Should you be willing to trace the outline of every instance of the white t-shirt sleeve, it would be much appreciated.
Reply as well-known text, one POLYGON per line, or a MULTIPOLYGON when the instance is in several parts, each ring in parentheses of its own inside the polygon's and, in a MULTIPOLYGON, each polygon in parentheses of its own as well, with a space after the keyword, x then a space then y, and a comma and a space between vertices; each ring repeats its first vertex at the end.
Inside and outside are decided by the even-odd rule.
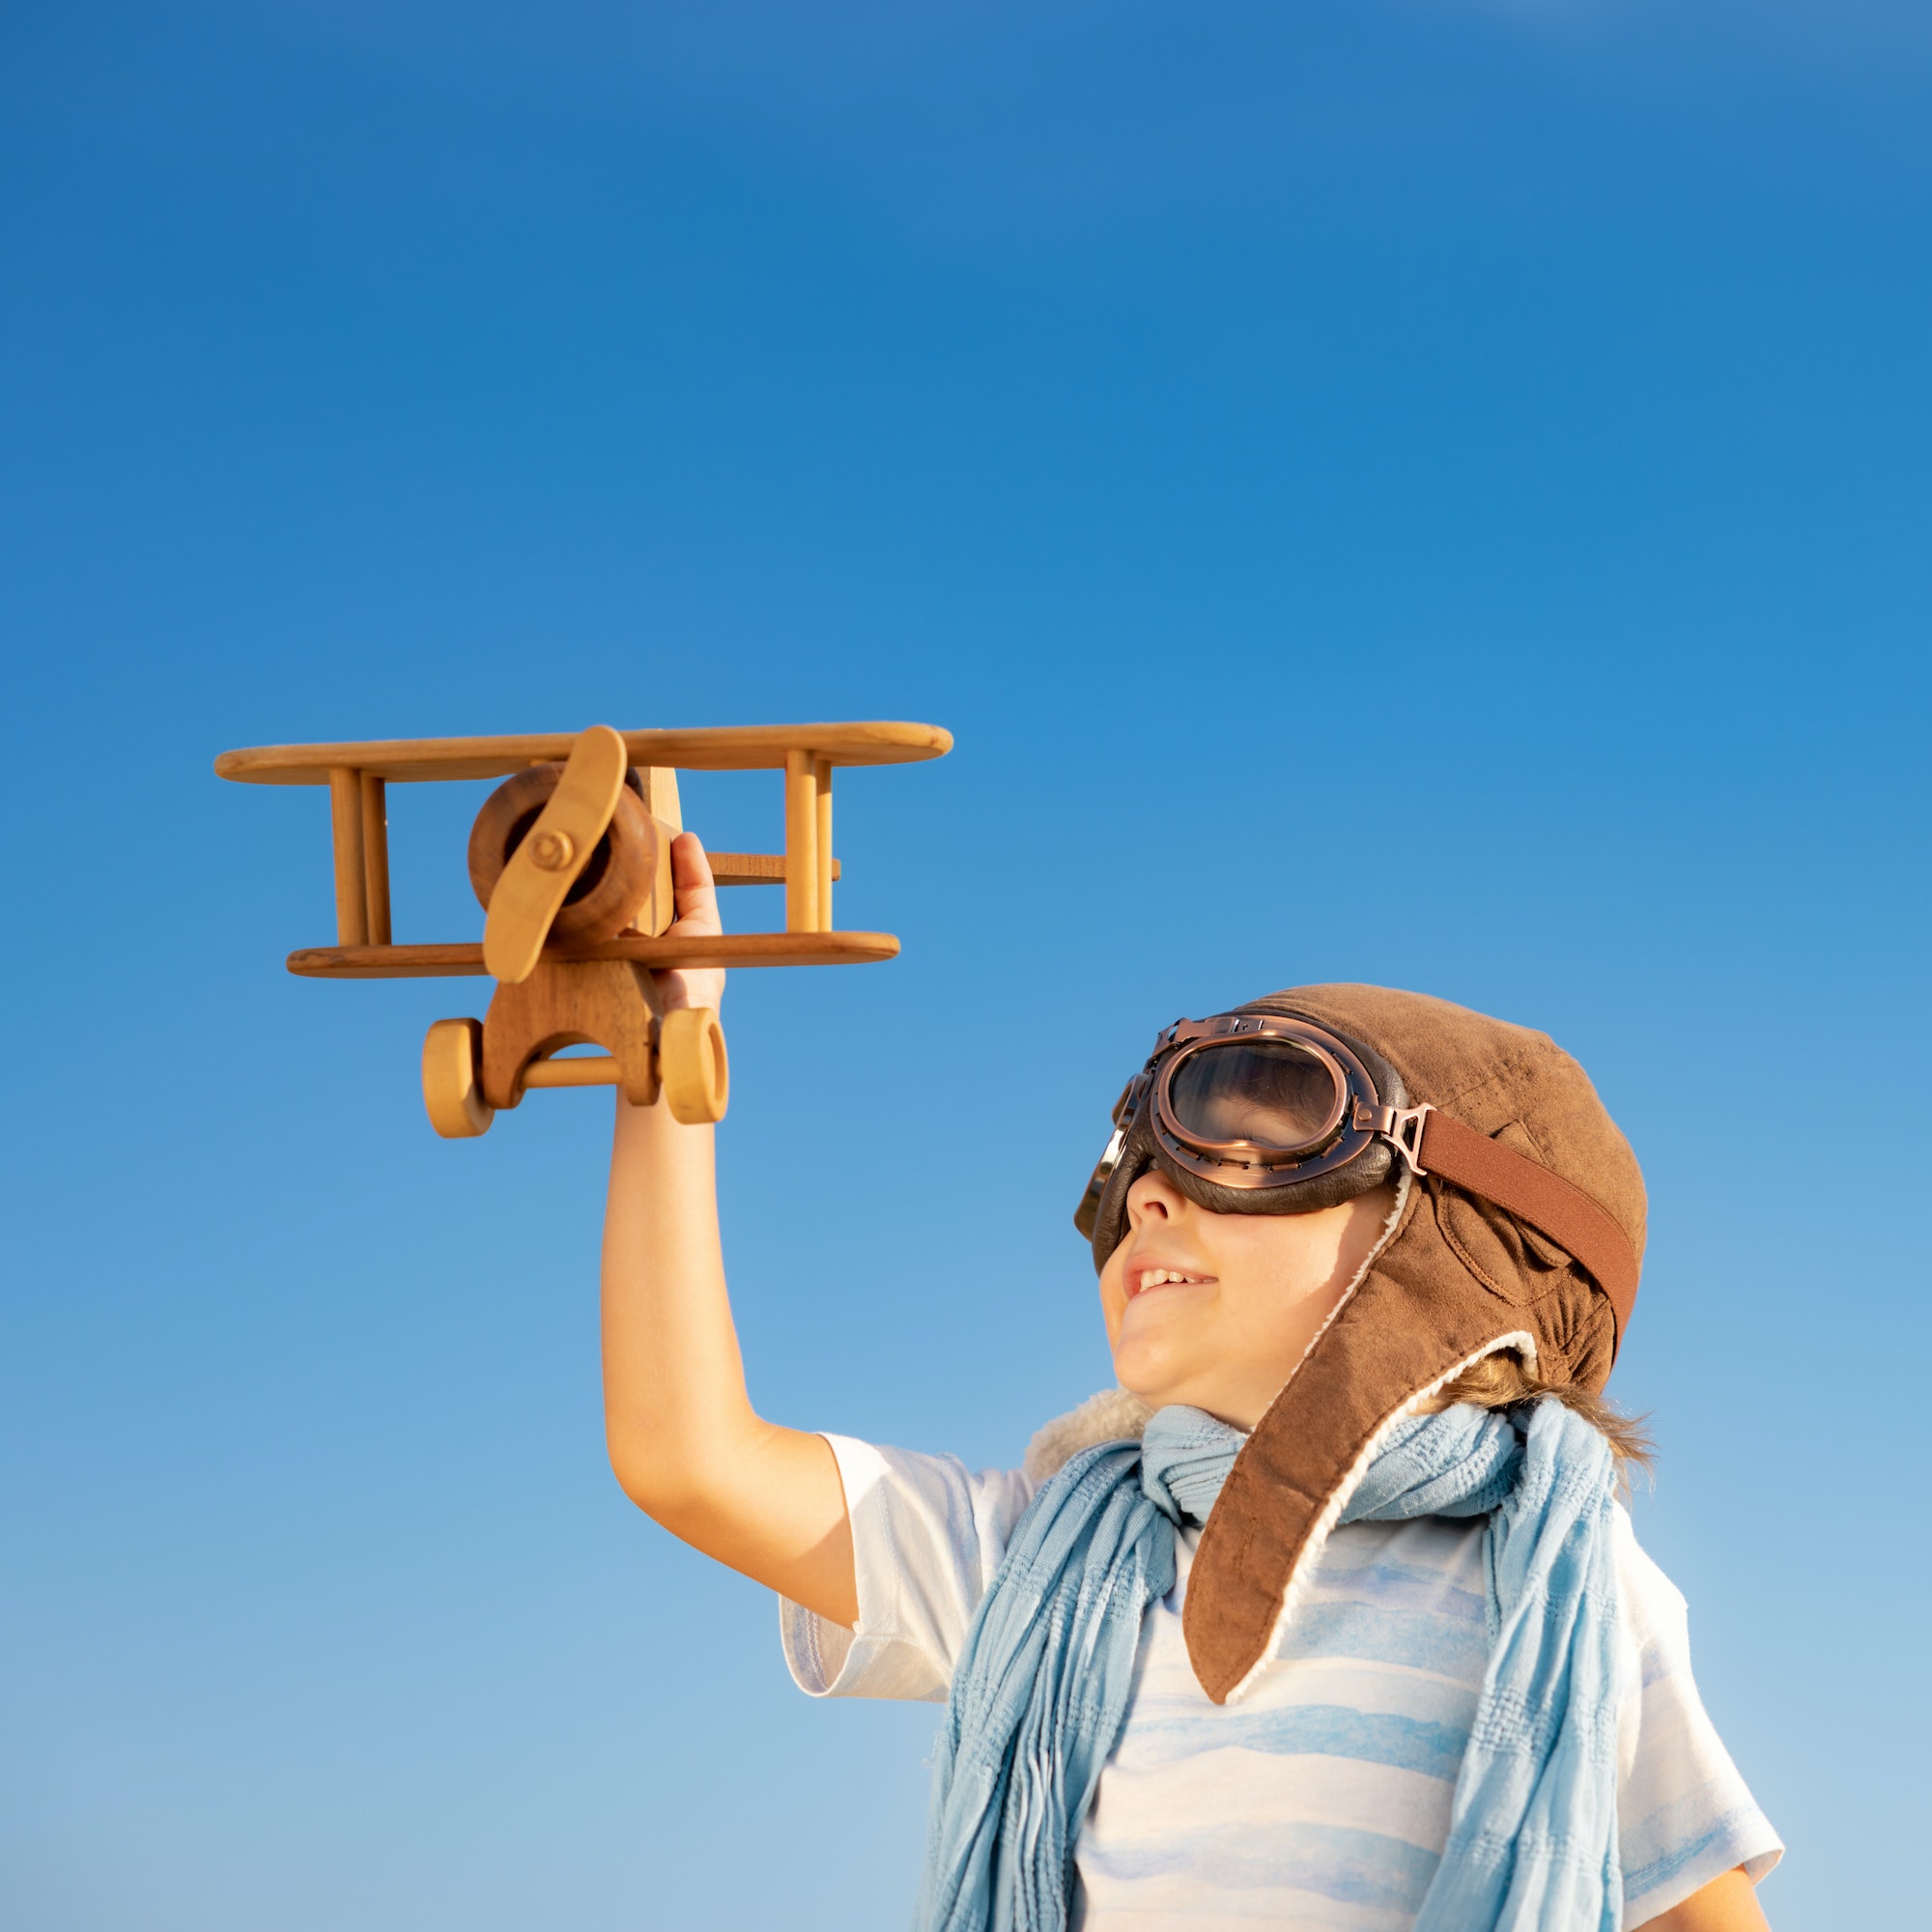
POLYGON ((1627 1682, 1633 1686, 1620 1714, 1619 1835, 1626 1892, 1624 1926, 1638 1927, 1679 1904, 1719 1876, 1741 1865, 1755 1885, 1776 1865, 1784 1848, 1742 1779, 1702 1705, 1690 1669, 1686 1600, 1637 1544, 1625 1512, 1617 1510, 1618 1566, 1625 1632, 1627 1682))
POLYGON ((781 1632, 786 1661, 796 1683, 810 1694, 944 1701, 973 1616, 997 1573, 1013 1527, 1032 1497, 1035 1484, 1019 1471, 970 1472, 956 1458, 928 1456, 827 1435, 838 1465, 853 1537, 859 1616, 850 1631, 788 1601, 781 1600, 781 1632))

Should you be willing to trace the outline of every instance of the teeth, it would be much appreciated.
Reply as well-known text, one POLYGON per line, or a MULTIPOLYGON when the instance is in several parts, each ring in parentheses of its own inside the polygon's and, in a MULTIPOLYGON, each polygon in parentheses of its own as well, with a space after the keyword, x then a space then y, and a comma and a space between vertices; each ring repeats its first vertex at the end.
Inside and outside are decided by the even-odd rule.
POLYGON ((1146 1271, 1141 1280, 1142 1291, 1168 1284, 1199 1284, 1200 1278, 1175 1270, 1160 1267, 1146 1271))

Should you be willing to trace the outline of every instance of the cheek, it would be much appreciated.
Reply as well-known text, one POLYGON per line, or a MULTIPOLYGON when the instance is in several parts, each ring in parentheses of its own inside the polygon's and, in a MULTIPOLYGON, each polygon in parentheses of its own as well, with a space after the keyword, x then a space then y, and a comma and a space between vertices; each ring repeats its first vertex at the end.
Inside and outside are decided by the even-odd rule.
POLYGON ((1333 1241, 1309 1225, 1314 1217, 1243 1216, 1237 1228, 1216 1231, 1221 1236, 1217 1260, 1227 1302, 1236 1317, 1268 1320, 1302 1302, 1325 1281, 1334 1268, 1333 1241))
POLYGON ((1122 1327, 1125 1299, 1123 1280, 1124 1268, 1110 1263, 1098 1279, 1098 1292, 1104 1326, 1111 1346, 1118 1344, 1122 1327))
POLYGON ((1250 1216, 1227 1243, 1223 1277, 1238 1283, 1245 1292, 1260 1289, 1279 1290, 1300 1273, 1293 1230, 1287 1226, 1287 1216, 1272 1224, 1259 1216, 1250 1216))

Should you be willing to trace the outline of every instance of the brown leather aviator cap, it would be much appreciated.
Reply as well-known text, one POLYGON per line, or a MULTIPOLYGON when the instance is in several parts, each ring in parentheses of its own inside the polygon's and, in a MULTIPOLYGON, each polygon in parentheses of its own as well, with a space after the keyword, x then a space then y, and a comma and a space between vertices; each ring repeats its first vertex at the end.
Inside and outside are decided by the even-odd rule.
POLYGON ((1599 1390, 1607 1378, 1634 1292, 1645 1234, 1645 1193, 1638 1164, 1579 1065, 1546 1036, 1423 995, 1361 985, 1292 988, 1238 1010, 1309 1020, 1379 1058, 1398 1075, 1409 1107, 1432 1107, 1420 1125, 1420 1178, 1406 1179, 1394 1228, 1243 1447, 1204 1528, 1189 1580, 1183 1625, 1195 1674, 1216 1703, 1237 1696, 1273 1649, 1294 1598, 1381 1436, 1406 1409, 1475 1360, 1509 1349, 1521 1352, 1543 1380, 1599 1390))

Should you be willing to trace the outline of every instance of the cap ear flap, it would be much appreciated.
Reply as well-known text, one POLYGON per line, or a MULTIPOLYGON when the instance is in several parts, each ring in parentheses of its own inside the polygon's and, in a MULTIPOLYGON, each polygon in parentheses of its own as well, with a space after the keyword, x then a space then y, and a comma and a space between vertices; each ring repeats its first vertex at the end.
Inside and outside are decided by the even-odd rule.
POLYGON ((1536 1311, 1552 1346, 1546 1353, 1567 1365, 1569 1381, 1592 1393, 1604 1389, 1615 1361, 1618 1340, 1616 1318, 1606 1295, 1585 1280, 1572 1275, 1564 1293, 1542 1303, 1536 1311))

